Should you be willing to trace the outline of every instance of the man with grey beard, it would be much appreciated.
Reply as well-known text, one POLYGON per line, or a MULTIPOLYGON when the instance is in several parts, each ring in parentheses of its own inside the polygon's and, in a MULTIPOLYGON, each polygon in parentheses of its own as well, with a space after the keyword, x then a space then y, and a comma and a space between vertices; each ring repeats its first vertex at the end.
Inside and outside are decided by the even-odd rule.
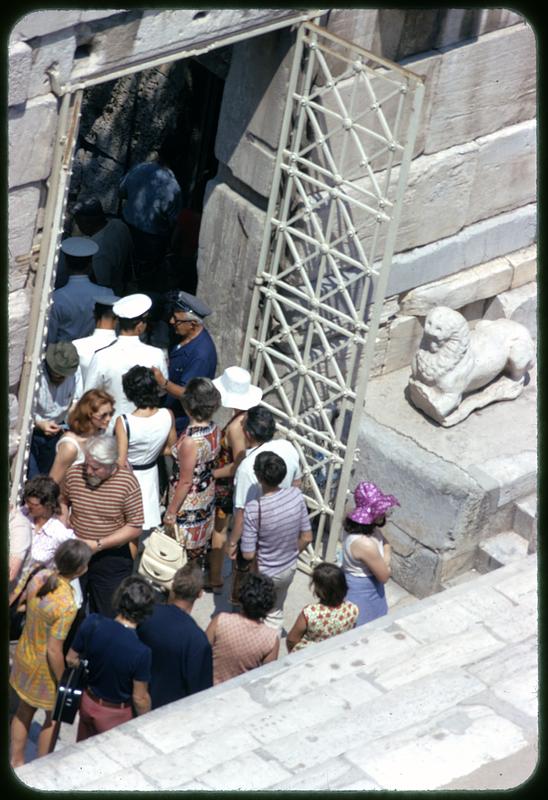
POLYGON ((144 520, 142 498, 139 484, 132 471, 117 464, 118 452, 116 438, 104 434, 91 437, 85 444, 85 459, 83 463, 72 465, 67 471, 61 486, 61 501, 64 522, 74 529, 76 536, 89 545, 93 553, 86 576, 81 581, 83 593, 89 600, 89 610, 113 618, 115 614, 111 605, 112 594, 122 580, 132 573, 133 561, 130 543, 136 542, 142 530, 144 520))

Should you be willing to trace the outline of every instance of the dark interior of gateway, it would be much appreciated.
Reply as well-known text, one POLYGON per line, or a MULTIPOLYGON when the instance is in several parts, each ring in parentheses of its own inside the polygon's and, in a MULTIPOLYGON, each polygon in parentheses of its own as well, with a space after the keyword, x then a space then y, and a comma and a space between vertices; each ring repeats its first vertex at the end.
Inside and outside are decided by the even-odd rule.
POLYGON ((181 289, 195 293, 197 286, 196 261, 200 222, 207 182, 216 176, 218 163, 215 154, 215 141, 225 81, 230 64, 231 47, 224 47, 198 57, 179 60, 87 88, 84 92, 78 137, 76 143, 63 232, 63 237, 81 233, 71 216, 75 203, 91 196, 98 197, 108 218, 121 217, 122 203, 118 190, 122 179, 135 165, 155 159, 166 136, 177 143, 169 164, 181 188, 182 212, 175 225, 172 252, 149 274, 127 285, 125 293, 138 290, 156 295, 172 289, 181 289))

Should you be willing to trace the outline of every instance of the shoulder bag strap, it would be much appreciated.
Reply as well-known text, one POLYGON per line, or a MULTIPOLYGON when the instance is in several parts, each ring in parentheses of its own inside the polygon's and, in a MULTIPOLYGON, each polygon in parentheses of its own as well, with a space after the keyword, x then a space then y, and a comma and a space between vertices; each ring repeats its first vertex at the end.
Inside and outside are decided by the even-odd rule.
POLYGON ((129 445, 130 437, 130 429, 128 420, 126 415, 125 413, 121 415, 126 432, 128 441, 128 445, 129 445))
POLYGON ((26 593, 28 585, 33 577, 41 570, 45 568, 45 563, 39 562, 30 570, 19 591, 13 600, 11 601, 10 606, 16 608, 20 605, 21 601, 26 593))

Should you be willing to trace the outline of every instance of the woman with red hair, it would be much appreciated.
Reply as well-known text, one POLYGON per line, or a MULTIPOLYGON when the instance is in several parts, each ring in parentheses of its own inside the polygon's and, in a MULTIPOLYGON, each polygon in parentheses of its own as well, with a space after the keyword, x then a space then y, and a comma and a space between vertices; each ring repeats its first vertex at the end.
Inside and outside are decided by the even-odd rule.
POLYGON ((83 446, 87 439, 106 430, 114 412, 114 398, 108 393, 101 390, 91 389, 83 394, 69 414, 68 419, 69 430, 59 439, 56 448, 56 457, 49 474, 57 483, 61 482, 68 468, 73 464, 83 463, 84 459, 83 446))

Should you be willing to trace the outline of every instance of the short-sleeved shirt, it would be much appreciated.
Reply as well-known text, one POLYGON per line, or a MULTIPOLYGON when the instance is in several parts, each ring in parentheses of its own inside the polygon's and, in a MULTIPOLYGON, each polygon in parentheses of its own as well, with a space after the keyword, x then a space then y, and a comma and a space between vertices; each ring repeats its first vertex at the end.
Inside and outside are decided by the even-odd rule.
POLYGON ((43 364, 39 369, 38 382, 38 388, 35 415, 35 419, 52 421, 59 424, 64 422, 71 406, 79 390, 77 383, 80 374, 68 376, 59 384, 55 384, 49 381, 46 369, 43 364))
POLYGON ((213 682, 211 647, 205 634, 190 615, 175 605, 171 603, 156 605, 153 614, 138 627, 138 637, 152 650, 152 663, 150 693, 153 709, 211 687, 213 682))
POLYGON ((55 551, 61 543, 69 539, 75 538, 74 530, 68 528, 58 519, 52 516, 38 531, 33 524, 33 533, 31 549, 31 556, 33 561, 40 562, 53 569, 55 551))
POLYGON ((355 627, 359 612, 358 606, 351 602, 345 600, 337 606, 330 606, 320 603, 309 604, 302 609, 308 627, 303 637, 294 648, 295 651, 302 649, 311 643, 322 641, 349 630, 355 627))
POLYGON ((110 702, 127 702, 133 694, 133 680, 149 683, 151 668, 151 650, 138 638, 136 629, 125 627, 121 622, 93 613, 87 617, 78 630, 71 646, 81 657, 88 659, 89 678, 88 686, 95 695, 110 702))
POLYGON ((84 463, 70 466, 62 482, 61 495, 70 507, 70 522, 78 538, 89 541, 105 537, 126 525, 142 528, 144 520, 141 492, 139 484, 133 473, 125 467, 118 467, 112 476, 94 488, 89 487, 84 478, 84 463))
POLYGON ((284 439, 274 439, 257 447, 248 449, 236 472, 234 482, 234 508, 244 508, 246 503, 261 496, 261 488, 253 469, 256 456, 262 452, 274 452, 284 460, 287 470, 286 478, 280 483, 281 488, 289 488, 295 480, 301 478, 301 473, 298 453, 295 447, 288 441, 284 439))
MULTIPOLYGON (((162 349, 142 343, 137 335, 121 335, 109 345, 96 351, 92 357, 87 368, 84 390, 101 389, 111 394, 114 399, 116 414, 131 413, 135 410, 135 406, 126 396, 123 389, 122 377, 128 370, 137 365, 151 368, 156 366, 164 375, 167 370, 167 362, 162 349)), ((114 423, 113 419, 108 430, 112 430, 114 423)))
POLYGON ((241 545, 242 552, 257 552, 257 560, 260 573, 273 576, 288 569, 295 563, 299 555, 298 542, 300 534, 311 529, 308 513, 301 490, 295 487, 290 487, 249 502, 244 509, 244 524, 241 545), (260 504, 260 525, 259 522, 259 502, 260 504))
MULTIPOLYGON (((168 379, 179 386, 185 386, 193 377, 206 377, 211 379, 215 377, 217 366, 217 354, 214 342, 208 331, 204 327, 199 334, 188 342, 177 345, 170 350, 169 356, 168 379)), ((167 395, 164 402, 165 406, 173 411, 175 416, 177 433, 181 432, 188 424, 188 418, 185 414, 178 398, 167 395)))
POLYGON ((262 665, 267 657, 272 651, 278 638, 278 632, 264 623, 246 618, 241 614, 223 612, 219 614, 213 646, 213 658, 214 680, 215 685, 262 665))

